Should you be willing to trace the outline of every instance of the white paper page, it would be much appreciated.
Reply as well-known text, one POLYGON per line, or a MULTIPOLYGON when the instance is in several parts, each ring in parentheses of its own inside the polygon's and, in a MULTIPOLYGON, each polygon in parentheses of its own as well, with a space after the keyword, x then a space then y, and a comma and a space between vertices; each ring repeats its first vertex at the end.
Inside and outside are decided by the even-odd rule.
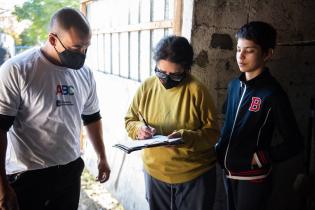
POLYGON ((171 142, 180 140, 182 138, 174 138, 170 139, 166 136, 160 135, 155 135, 157 136, 153 136, 153 138, 144 140, 128 140, 127 142, 121 143, 119 143, 128 147, 135 147, 148 145, 152 145, 157 144, 163 142, 171 142))

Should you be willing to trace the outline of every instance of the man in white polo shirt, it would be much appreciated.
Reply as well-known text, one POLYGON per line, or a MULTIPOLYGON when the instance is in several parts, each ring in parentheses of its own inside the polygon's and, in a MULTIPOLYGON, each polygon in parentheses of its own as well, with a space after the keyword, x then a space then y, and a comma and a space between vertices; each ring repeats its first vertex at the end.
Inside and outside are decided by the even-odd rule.
POLYGON ((43 47, 29 50, 9 60, 1 66, 0 73, 0 209, 7 210, 46 210, 50 209, 59 210, 77 210, 80 192, 80 178, 84 165, 83 161, 80 156, 80 130, 82 122, 86 126, 88 134, 98 156, 98 180, 103 183, 109 179, 110 171, 106 158, 102 134, 101 118, 93 75, 91 71, 84 63, 87 49, 90 44, 91 36, 91 30, 86 18, 77 10, 69 8, 63 8, 55 13, 51 19, 48 39, 43 47))

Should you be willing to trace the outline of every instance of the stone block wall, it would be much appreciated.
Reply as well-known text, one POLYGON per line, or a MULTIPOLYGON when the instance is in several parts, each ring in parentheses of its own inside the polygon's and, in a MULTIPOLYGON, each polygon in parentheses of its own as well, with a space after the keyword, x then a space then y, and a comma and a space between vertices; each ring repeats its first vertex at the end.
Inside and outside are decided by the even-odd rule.
MULTIPOLYGON (((308 119, 310 115, 310 99, 315 96, 315 48, 314 44, 315 36, 315 21, 314 17, 315 1, 309 0, 288 0, 284 1, 274 0, 195 0, 194 5, 192 30, 191 35, 191 40, 195 53, 195 64, 192 71, 208 88, 216 104, 221 125, 224 116, 220 114, 220 110, 225 99, 227 84, 233 78, 238 76, 239 72, 235 58, 236 47, 236 41, 234 35, 241 26, 250 21, 258 20, 267 22, 271 24, 277 29, 278 35, 278 42, 273 59, 268 63, 272 73, 279 81, 287 93, 289 97, 298 122, 299 128, 304 136, 307 136, 308 119)), ((297 195, 293 190, 292 186, 297 173, 301 171, 302 161, 302 155, 274 166, 274 191, 269 206, 270 209, 298 209, 297 195)), ((218 171, 218 195, 216 209, 224 209, 224 195, 220 171, 218 171)), ((315 149, 313 149, 312 156, 315 160, 315 149)), ((276 135, 276 141, 282 141, 276 135)), ((313 148, 315 144, 313 141, 313 148)))

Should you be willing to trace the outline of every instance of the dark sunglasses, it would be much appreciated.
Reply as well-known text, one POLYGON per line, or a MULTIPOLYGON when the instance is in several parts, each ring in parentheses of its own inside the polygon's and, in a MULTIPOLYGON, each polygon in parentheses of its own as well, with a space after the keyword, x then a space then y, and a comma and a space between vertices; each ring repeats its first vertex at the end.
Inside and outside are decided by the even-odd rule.
POLYGON ((161 79, 165 79, 169 78, 175 81, 180 81, 185 77, 186 73, 187 72, 179 73, 174 73, 166 74, 164 71, 160 70, 156 65, 155 69, 155 73, 157 77, 161 79))

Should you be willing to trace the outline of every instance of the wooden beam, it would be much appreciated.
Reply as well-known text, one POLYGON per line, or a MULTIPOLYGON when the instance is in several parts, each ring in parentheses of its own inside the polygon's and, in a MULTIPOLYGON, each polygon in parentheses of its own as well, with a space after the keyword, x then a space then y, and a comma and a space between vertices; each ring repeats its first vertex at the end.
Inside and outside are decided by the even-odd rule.
POLYGON ((173 21, 157 21, 153 22, 143 23, 133 25, 121 26, 105 29, 93 29, 93 34, 108 34, 115 33, 130 32, 147 30, 160 29, 168 28, 172 28, 173 26, 173 21))
POLYGON ((95 0, 81 0, 81 4, 94 1, 95 0))
POLYGON ((80 10, 86 17, 87 15, 87 4, 91 3, 95 0, 81 0, 80 6, 80 10))
POLYGON ((175 35, 181 35, 182 24, 182 20, 183 14, 182 16, 183 10, 183 0, 175 0, 174 15, 174 21, 173 30, 175 35))
POLYGON ((80 11, 85 15, 83 16, 87 16, 87 7, 86 3, 81 3, 80 7, 80 11))

